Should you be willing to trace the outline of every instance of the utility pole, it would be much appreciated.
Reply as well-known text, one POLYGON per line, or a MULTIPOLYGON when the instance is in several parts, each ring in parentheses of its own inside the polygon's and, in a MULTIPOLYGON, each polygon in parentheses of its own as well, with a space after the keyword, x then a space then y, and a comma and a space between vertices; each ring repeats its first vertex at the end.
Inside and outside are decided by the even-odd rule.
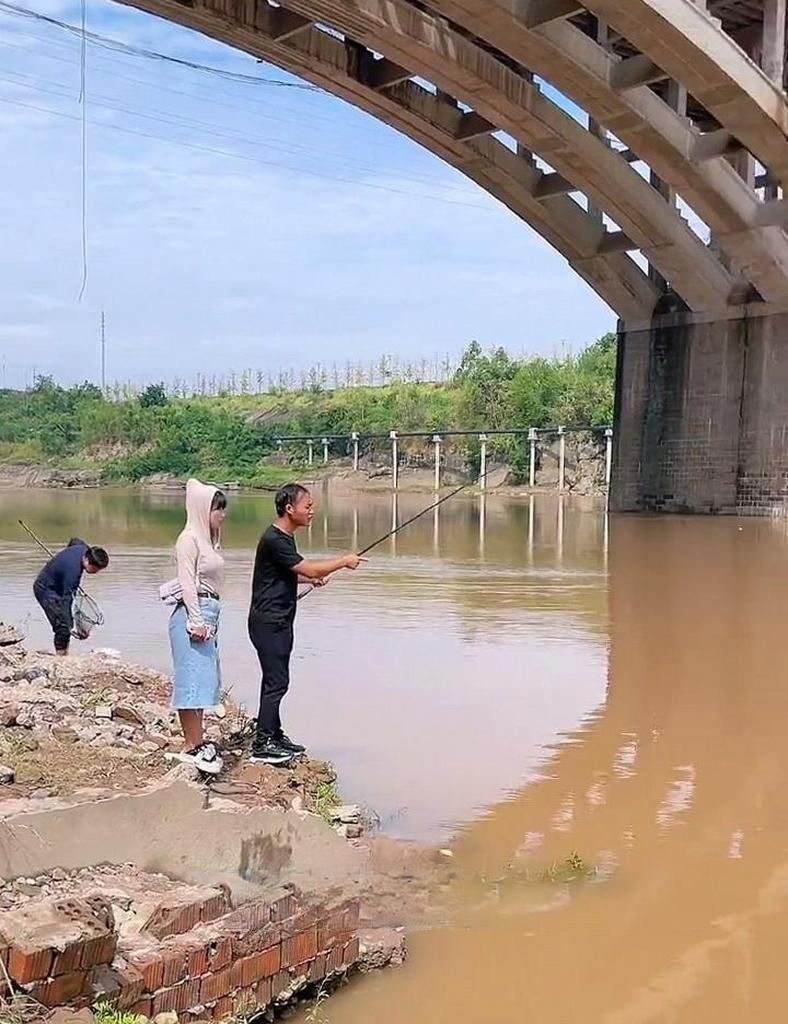
POLYGON ((100 339, 101 361, 101 386, 102 394, 106 397, 107 386, 106 383, 106 344, 105 321, 105 314, 102 309, 100 321, 100 339))

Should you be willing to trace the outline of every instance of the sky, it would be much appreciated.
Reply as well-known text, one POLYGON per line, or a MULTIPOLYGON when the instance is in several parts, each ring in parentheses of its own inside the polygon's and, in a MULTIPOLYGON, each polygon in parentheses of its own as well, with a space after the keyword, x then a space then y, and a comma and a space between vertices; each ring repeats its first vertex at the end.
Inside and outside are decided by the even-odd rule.
MULTIPOLYGON (((268 65, 170 23, 106 0, 87 0, 88 30, 140 48, 267 81, 246 82, 88 44, 85 73, 86 156, 84 181, 87 278, 82 298, 83 270, 81 76, 79 37, 58 27, 13 14, 0 2, 0 367, 0 386, 23 387, 37 374, 50 374, 63 383, 100 379, 99 318, 106 313, 107 379, 143 383, 256 369, 271 373, 313 365, 377 360, 385 352, 404 362, 458 355, 475 338, 485 347, 503 345, 515 354, 578 350, 615 325, 614 314, 537 233, 468 179, 414 143, 361 111, 268 65)), ((16 4, 77 26, 81 20, 79 0, 12 0, 16 4)))

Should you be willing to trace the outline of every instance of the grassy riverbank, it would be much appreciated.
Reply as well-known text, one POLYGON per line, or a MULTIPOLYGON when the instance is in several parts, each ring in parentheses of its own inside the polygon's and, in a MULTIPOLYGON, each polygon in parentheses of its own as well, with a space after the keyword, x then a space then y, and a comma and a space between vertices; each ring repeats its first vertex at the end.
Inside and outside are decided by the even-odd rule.
MULTIPOLYGON (((308 434, 387 433, 390 429, 431 431, 452 428, 501 428, 552 424, 597 425, 611 422, 615 363, 615 337, 607 334, 577 356, 513 358, 502 348, 488 354, 471 344, 453 378, 446 384, 396 380, 382 386, 327 389, 318 381, 306 390, 292 391, 280 388, 265 394, 225 394, 215 397, 171 398, 162 385, 153 385, 135 398, 109 402, 92 383, 65 389, 49 378, 39 378, 33 388, 23 392, 0 391, 0 466, 48 466, 67 473, 91 472, 103 482, 134 482, 160 473, 181 478, 191 474, 253 486, 273 486, 292 474, 291 468, 271 459, 278 434, 308 434)), ((509 437, 495 440, 493 452, 521 473, 526 463, 525 444, 509 437)), ((469 442, 465 453, 472 462, 475 447, 469 442)))

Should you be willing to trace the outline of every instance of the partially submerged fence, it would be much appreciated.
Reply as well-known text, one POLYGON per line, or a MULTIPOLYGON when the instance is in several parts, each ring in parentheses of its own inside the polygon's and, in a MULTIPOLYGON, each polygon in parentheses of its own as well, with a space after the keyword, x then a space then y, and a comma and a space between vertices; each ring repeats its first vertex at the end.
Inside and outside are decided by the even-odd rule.
POLYGON ((609 489, 611 475, 613 429, 608 426, 590 426, 568 427, 559 425, 554 427, 471 430, 419 431, 390 431, 386 434, 365 434, 355 431, 348 434, 282 436, 275 439, 280 451, 288 444, 305 445, 308 465, 312 466, 315 461, 315 445, 322 446, 322 463, 329 464, 331 446, 343 442, 352 456, 353 470, 358 472, 361 446, 381 441, 390 442, 392 489, 397 490, 400 470, 400 442, 409 439, 425 439, 434 447, 434 489, 440 489, 443 463, 442 449, 446 439, 454 437, 474 438, 479 444, 479 461, 478 484, 482 491, 487 486, 489 445, 490 437, 527 437, 529 445, 528 472, 529 487, 535 487, 537 463, 541 442, 548 438, 558 439, 558 468, 557 489, 561 492, 566 489, 566 439, 568 434, 588 433, 605 437, 605 486, 609 489))

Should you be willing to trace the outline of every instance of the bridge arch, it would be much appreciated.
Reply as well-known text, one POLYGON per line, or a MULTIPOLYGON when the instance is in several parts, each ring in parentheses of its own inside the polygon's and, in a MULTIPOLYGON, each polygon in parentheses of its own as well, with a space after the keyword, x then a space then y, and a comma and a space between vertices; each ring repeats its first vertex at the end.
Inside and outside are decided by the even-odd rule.
POLYGON ((624 320, 647 319, 668 286, 693 311, 717 312, 746 300, 781 301, 788 297, 788 238, 781 227, 788 214, 777 191, 788 163, 788 107, 784 94, 705 10, 706 3, 736 6, 732 0, 636 0, 635 5, 614 0, 428 0, 287 0, 286 7, 263 0, 120 0, 241 48, 315 83, 404 132, 490 191, 549 241, 624 320), (587 127, 552 100, 534 79, 535 73, 577 103, 589 114, 587 127), (713 233, 710 246, 689 227, 677 203, 678 196, 713 233), (703 107, 705 125, 687 107, 687 88, 703 107), (500 130, 518 142, 516 154, 494 136, 500 130), (601 18, 621 33, 613 45, 607 29, 600 35, 601 18), (636 251, 647 259, 647 273, 628 255, 636 251), (704 87, 713 61, 715 89, 704 87), (735 154, 744 152, 745 166, 731 166, 735 154), (571 193, 585 195, 586 207, 572 200, 571 193), (764 165, 757 181, 754 156, 764 165))

